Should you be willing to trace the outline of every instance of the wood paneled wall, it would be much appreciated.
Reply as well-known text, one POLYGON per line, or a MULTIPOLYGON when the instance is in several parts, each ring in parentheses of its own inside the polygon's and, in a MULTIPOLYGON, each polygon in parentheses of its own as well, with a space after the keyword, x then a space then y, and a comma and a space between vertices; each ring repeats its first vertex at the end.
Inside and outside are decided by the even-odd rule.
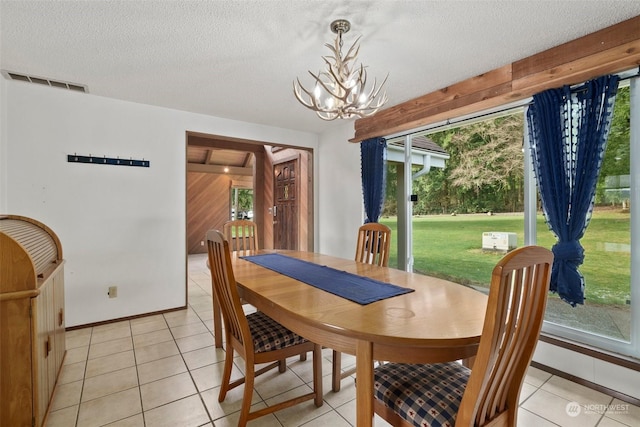
POLYGON ((206 253, 206 247, 200 244, 205 238, 206 232, 211 229, 222 229, 223 224, 229 220, 230 206, 230 193, 231 181, 228 175, 218 174, 188 172, 187 177, 187 254, 206 253))
POLYGON ((299 161, 300 171, 299 175, 300 195, 299 205, 300 211, 300 215, 299 222, 300 226, 299 239, 299 246, 300 250, 304 250, 313 251, 313 223, 312 219, 313 205, 312 180, 309 178, 312 177, 312 160, 309 152, 301 151, 299 161))
POLYGON ((261 190, 264 197, 264 203, 262 211, 263 223, 263 232, 264 240, 260 244, 263 249, 273 249, 274 237, 273 215, 274 195, 273 156, 271 152, 271 147, 266 147, 263 159, 263 176, 261 190))
POLYGON ((355 121, 355 136, 350 142, 358 142, 372 137, 383 136, 407 131, 442 121, 478 112, 527 98, 546 89, 579 83, 601 75, 623 71, 640 66, 640 16, 618 24, 483 74, 381 111, 372 116, 355 121))
POLYGON ((309 178, 312 177, 312 157, 309 152, 300 151, 299 164, 300 169, 299 174, 299 190, 300 194, 299 205, 300 212, 299 225, 300 229, 299 234, 299 246, 300 250, 304 250, 313 251, 313 193, 312 180, 309 178))

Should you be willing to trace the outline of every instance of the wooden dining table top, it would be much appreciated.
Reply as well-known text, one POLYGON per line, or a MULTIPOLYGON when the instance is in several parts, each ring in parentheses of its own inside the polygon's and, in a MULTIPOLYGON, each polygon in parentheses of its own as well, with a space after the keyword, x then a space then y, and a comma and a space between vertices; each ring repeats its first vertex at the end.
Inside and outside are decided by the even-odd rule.
MULTIPOLYGON (((389 268, 360 263, 354 261, 310 252, 292 251, 259 251, 258 253, 278 253, 411 289, 415 291, 365 305, 361 305, 319 289, 242 259, 240 255, 234 257, 234 274, 244 299, 273 307, 273 311, 283 311, 290 317, 335 334, 342 334, 351 338, 370 340, 378 344, 400 345, 414 347, 443 347, 477 345, 481 333, 487 302, 487 296, 472 288, 437 278, 389 268)), ((354 349, 337 349, 354 355, 354 349)))
POLYGON ((441 279, 391 268, 376 266, 311 252, 263 250, 249 254, 276 253, 415 290, 414 291, 364 305, 359 304, 242 259, 246 253, 233 253, 232 260, 234 274, 241 297, 247 302, 293 331, 312 341, 338 351, 356 355, 358 385, 357 390, 358 426, 371 426, 373 390, 373 359, 409 363, 431 363, 470 358, 475 355, 482 330, 488 296, 472 288, 441 279))

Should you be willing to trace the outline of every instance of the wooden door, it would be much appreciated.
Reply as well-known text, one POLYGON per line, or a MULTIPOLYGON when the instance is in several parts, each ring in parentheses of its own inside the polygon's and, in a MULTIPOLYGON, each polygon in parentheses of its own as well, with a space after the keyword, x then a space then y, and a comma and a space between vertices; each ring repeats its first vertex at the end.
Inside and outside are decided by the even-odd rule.
POLYGON ((285 249, 298 250, 298 160, 294 159, 279 163, 274 165, 274 210, 273 214, 274 218, 274 249, 285 249))

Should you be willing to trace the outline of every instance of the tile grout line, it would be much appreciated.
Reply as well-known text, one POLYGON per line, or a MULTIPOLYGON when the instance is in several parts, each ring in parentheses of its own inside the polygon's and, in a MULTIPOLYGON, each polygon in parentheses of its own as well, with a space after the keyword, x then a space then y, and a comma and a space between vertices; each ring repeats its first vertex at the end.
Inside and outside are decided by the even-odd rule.
MULTIPOLYGON (((142 395, 138 365, 138 361, 137 354, 135 346, 135 342, 133 338, 134 334, 133 333, 133 327, 130 322, 131 335, 133 350, 134 364, 135 362, 137 380, 138 384, 138 394, 140 401, 140 405, 142 418, 143 426, 146 426, 146 421, 144 408, 143 404, 142 395)), ((163 318, 164 321, 164 315, 163 318)))
POLYGON ((85 382, 87 373, 89 357, 90 352, 91 348, 91 342, 93 338, 93 326, 89 333, 89 342, 87 347, 87 351, 84 362, 85 363, 82 380, 82 385, 81 392, 79 398, 78 404, 78 408, 76 412, 76 418, 75 423, 76 427, 78 427, 79 421, 79 417, 81 408, 82 400, 82 396, 84 392, 85 382))
MULTIPOLYGON (((171 328, 167 323, 168 328, 171 335, 177 348, 182 361, 184 363, 185 367, 202 405, 203 405, 206 414, 210 423, 214 426, 214 421, 212 416, 207 406, 190 369, 184 357, 184 353, 182 351, 179 347, 174 334, 171 328)), ((198 314, 194 309, 194 312, 200 321, 204 324, 204 323, 198 314)), ((193 309, 190 304, 187 304, 189 308, 193 309)), ((208 329, 205 324, 205 328, 208 329)), ((166 317, 164 320, 166 321, 166 317)))

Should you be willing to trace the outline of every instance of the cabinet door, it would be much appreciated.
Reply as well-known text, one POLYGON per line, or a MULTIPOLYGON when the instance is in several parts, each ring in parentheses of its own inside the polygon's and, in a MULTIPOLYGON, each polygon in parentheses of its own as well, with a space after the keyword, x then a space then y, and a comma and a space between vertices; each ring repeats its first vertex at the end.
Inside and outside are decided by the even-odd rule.
POLYGON ((33 410, 32 365, 32 328, 30 315, 31 303, 31 298, 21 298, 17 299, 0 300, 0 397, 0 426, 16 426, 31 425, 33 410))
POLYGON ((34 349, 34 365, 33 369, 34 387, 34 403, 36 422, 36 426, 41 426, 55 382, 55 363, 53 319, 53 288, 51 281, 40 286, 40 295, 32 300, 34 305, 33 310, 34 315, 33 322, 35 327, 34 336, 36 337, 34 349))
POLYGON ((54 308, 53 312, 55 325, 54 329, 55 333, 54 343, 55 351, 55 371, 57 376, 62 365, 66 350, 65 335, 65 322, 64 299, 64 273, 62 269, 60 269, 53 279, 54 291, 54 308))

